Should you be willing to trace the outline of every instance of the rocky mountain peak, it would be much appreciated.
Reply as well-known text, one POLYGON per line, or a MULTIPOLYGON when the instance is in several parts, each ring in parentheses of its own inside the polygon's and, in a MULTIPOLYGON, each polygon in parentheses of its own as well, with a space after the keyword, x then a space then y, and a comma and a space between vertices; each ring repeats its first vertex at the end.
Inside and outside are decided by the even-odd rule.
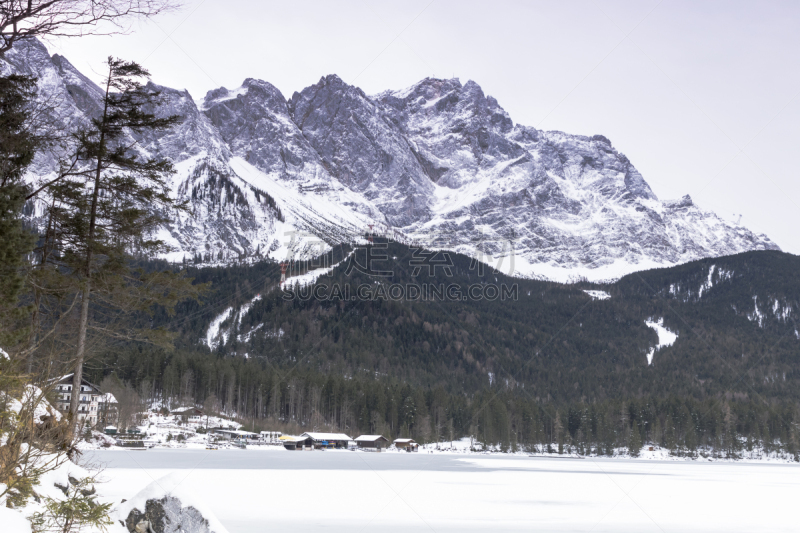
POLYGON ((343 82, 338 76, 331 75, 323 78, 316 84, 294 94, 289 104, 289 112, 294 122, 300 129, 304 137, 319 155, 326 169, 346 187, 365 196, 369 200, 377 203, 378 207, 395 226, 406 226, 417 218, 427 216, 433 186, 408 141, 400 130, 384 117, 383 110, 360 90, 343 82), (388 190, 393 192, 387 197, 388 190))
POLYGON ((217 130, 210 123, 200 110, 188 91, 175 89, 148 82, 146 88, 159 94, 160 105, 152 110, 157 116, 164 117, 178 115, 182 120, 168 131, 137 134, 135 137, 144 148, 152 155, 158 155, 169 158, 176 162, 203 155, 227 158, 231 152, 217 130))
POLYGON ((694 206, 694 202, 688 193, 678 200, 669 200, 664 202, 665 206, 669 208, 674 209, 689 208, 694 206))
POLYGON ((250 78, 244 80, 240 89, 245 93, 241 95, 244 99, 252 91, 251 97, 261 99, 267 107, 278 109, 283 114, 288 113, 287 106, 287 101, 279 89, 270 83, 266 81, 250 78))

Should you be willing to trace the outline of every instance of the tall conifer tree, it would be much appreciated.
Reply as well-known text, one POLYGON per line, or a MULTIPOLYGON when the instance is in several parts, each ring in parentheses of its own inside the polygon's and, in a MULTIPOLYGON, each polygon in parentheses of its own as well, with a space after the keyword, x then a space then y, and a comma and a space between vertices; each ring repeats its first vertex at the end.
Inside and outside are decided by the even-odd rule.
POLYGON ((18 306, 18 299, 23 289, 24 277, 22 269, 25 255, 33 249, 33 235, 23 225, 23 210, 27 188, 23 180, 23 175, 33 159, 37 145, 37 139, 27 131, 29 115, 29 104, 35 93, 35 79, 23 76, 11 75, 0 77, 0 237, 0 313, 0 346, 10 347, 19 342, 26 332, 17 324, 24 311, 18 306))
POLYGON ((52 234, 60 249, 59 263, 77 282, 77 334, 70 412, 76 424, 80 405, 80 386, 91 333, 100 337, 137 338, 158 341, 164 331, 141 328, 133 335, 129 328, 122 332, 111 327, 112 317, 127 313, 149 312, 156 303, 170 308, 183 296, 197 294, 188 279, 170 272, 145 272, 131 267, 133 257, 149 258, 167 249, 163 242, 153 237, 158 228, 168 221, 169 212, 179 207, 169 196, 168 179, 174 170, 170 161, 142 154, 135 142, 136 135, 167 129, 181 120, 178 116, 159 117, 150 111, 159 105, 159 93, 140 82, 150 76, 139 64, 109 57, 107 61, 102 114, 93 119, 91 125, 75 133, 77 165, 49 188, 53 198, 51 217, 55 229, 52 234))

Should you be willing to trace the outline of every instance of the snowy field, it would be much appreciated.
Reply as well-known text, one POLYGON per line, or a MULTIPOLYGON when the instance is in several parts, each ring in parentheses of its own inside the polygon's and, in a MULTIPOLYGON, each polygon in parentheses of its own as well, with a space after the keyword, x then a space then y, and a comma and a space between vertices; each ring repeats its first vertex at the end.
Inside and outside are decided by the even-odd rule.
POLYGON ((87 452, 83 459, 106 466, 99 492, 117 504, 159 478, 176 471, 184 483, 210 508, 231 533, 260 533, 268 531, 355 533, 369 530, 387 532, 428 531, 454 531, 711 532, 798 531, 797 503, 800 496, 800 465, 787 464, 655 461, 620 459, 581 459, 486 455, 375 453, 339 451, 291 452, 278 448, 264 450, 193 450, 103 451, 87 452))

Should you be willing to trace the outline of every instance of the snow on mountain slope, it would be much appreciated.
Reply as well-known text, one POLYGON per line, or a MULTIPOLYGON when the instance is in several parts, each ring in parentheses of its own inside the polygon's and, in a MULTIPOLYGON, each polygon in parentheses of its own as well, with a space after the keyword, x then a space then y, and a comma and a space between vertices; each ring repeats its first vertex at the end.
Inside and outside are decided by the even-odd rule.
MULTIPOLYGON (((163 104, 154 111, 160 115, 180 114, 184 120, 169 131, 137 137, 137 149, 144 155, 168 157, 175 163, 174 196, 189 202, 189 213, 176 213, 174 222, 159 233, 173 248, 169 259, 209 263, 307 257, 341 243, 360 239, 369 223, 400 232, 431 248, 460 251, 514 275, 566 281, 581 278, 596 280, 614 279, 633 271, 751 250, 778 249, 774 243, 695 205, 688 196, 676 201, 660 201, 630 160, 601 135, 588 137, 515 125, 506 111, 474 81, 426 79, 406 89, 369 96, 332 74, 288 99, 268 82, 247 78, 239 89, 212 89, 199 104, 186 92, 150 84, 162 94, 163 104)), ((99 88, 59 55, 51 57, 37 40, 17 44, 1 69, 37 75, 41 99, 59 102, 53 113, 66 130, 98 113, 99 88)), ((54 170, 55 159, 41 156, 33 167, 34 180, 54 170)), ((36 221, 36 206, 30 207, 31 218, 36 221)))
POLYGON ((266 174, 240 157, 233 157, 229 162, 232 169, 247 183, 257 189, 269 191, 284 215, 286 221, 275 234, 279 248, 274 256, 281 259, 285 257, 307 258, 316 256, 329 250, 332 244, 354 242, 360 239, 364 229, 371 219, 346 207, 364 201, 349 189, 333 184, 322 193, 312 190, 305 190, 291 182, 282 182, 273 174, 266 174))
POLYGON ((608 292, 600 290, 582 290, 587 294, 594 300, 603 300, 610 299, 611 295, 608 292))
POLYGON ((765 237, 726 222, 694 205, 688 195, 678 202, 660 202, 635 167, 602 136, 586 137, 516 126, 493 98, 485 96, 472 80, 463 86, 456 80, 425 80, 408 89, 376 95, 392 121, 405 133, 436 186, 436 201, 429 219, 418 219, 406 230, 421 241, 432 234, 435 247, 457 250, 474 256, 483 254, 490 263, 506 259, 502 269, 508 272, 513 260, 515 275, 564 280, 586 277, 590 279, 613 279, 635 270, 679 263, 706 256, 728 254, 751 249, 773 249, 778 248, 765 237))
POLYGON ((648 365, 652 364, 653 359, 655 352, 664 347, 668 347, 675 343, 678 337, 678 335, 664 327, 663 318, 659 318, 658 320, 649 320, 645 322, 647 326, 655 330, 658 336, 658 344, 648 352, 647 357, 648 365))

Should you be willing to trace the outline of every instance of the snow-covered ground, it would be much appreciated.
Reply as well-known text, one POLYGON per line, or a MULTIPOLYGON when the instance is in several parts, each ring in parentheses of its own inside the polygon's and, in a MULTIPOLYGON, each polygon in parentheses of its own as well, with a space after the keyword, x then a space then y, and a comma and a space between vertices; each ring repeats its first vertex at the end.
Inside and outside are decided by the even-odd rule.
MULTIPOLYGON (((183 422, 180 416, 174 415, 163 415, 153 411, 149 411, 138 427, 140 437, 146 446, 151 447, 205 449, 208 443, 208 437, 205 432, 205 428, 219 428, 237 430, 242 428, 242 424, 230 419, 216 416, 202 416, 194 421, 183 422)), ((80 440, 77 445, 80 450, 93 450, 111 448, 117 448, 115 443, 117 436, 110 436, 94 430, 91 440, 80 440)), ((118 436, 124 436, 123 432, 118 436)))
POLYGON ((585 293, 595 300, 603 300, 610 299, 611 295, 608 292, 600 290, 584 290, 585 293))
POLYGON ((104 451, 87 453, 88 459, 107 465, 103 475, 108 481, 98 488, 107 500, 119 503, 168 473, 195 493, 231 533, 252 533, 271 530, 350 532, 373 530, 388 531, 611 531, 615 532, 678 531, 714 532, 797 531, 795 504, 800 492, 800 464, 784 464, 612 459, 587 459, 445 453, 372 453, 341 451, 290 452, 276 447, 263 450, 192 450, 104 451))

